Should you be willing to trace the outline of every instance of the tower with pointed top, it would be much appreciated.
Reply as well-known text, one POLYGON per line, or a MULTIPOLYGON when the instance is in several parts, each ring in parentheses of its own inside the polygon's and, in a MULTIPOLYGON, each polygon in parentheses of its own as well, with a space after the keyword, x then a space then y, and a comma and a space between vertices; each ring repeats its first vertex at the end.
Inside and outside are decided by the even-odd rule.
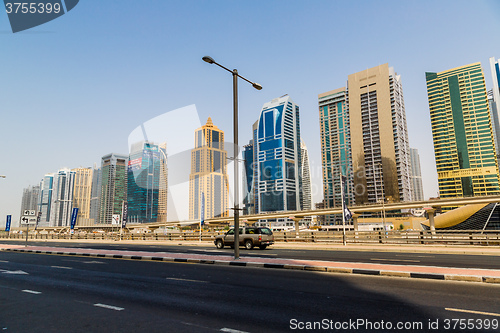
POLYGON ((202 218, 201 209, 204 209, 204 218, 219 217, 229 216, 228 206, 228 183, 226 165, 227 152, 224 148, 224 132, 214 125, 211 118, 209 117, 206 124, 195 131, 195 143, 194 148, 191 153, 191 169, 189 185, 189 219, 194 220, 202 218))

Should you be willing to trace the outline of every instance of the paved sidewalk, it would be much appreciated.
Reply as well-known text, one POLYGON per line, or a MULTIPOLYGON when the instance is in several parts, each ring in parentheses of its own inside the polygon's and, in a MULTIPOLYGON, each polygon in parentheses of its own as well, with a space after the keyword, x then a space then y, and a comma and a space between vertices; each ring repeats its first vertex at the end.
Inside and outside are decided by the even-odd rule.
MULTIPOLYGON (((452 268, 428 266, 394 265, 365 263, 352 263, 329 261, 270 258, 261 258, 241 256, 239 260, 234 260, 233 256, 227 256, 196 254, 141 251, 131 251, 98 249, 31 246, 4 244, 0 244, 0 251, 9 251, 78 256, 139 260, 144 260, 174 262, 185 262, 192 263, 240 266, 281 269, 288 269, 355 274, 359 274, 428 279, 463 281, 473 282, 500 283, 500 270, 452 268)), ((185 245, 189 242, 181 242, 185 245)))

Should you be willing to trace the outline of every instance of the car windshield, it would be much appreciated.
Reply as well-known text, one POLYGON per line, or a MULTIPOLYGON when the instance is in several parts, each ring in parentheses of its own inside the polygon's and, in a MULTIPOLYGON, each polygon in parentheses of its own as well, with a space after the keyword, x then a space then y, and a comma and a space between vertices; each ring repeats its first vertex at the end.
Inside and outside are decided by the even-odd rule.
POLYGON ((268 228, 261 228, 260 231, 261 234, 270 235, 272 235, 273 234, 271 230, 268 228))

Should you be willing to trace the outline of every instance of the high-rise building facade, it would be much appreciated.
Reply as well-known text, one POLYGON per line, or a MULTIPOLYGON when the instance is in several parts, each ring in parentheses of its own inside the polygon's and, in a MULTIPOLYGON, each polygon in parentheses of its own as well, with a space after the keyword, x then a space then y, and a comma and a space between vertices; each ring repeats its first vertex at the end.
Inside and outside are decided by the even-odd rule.
MULTIPOLYGON (((341 175, 346 176, 348 180, 347 185, 346 198, 348 205, 352 205, 354 201, 351 147, 349 114, 347 92, 346 88, 344 87, 318 95, 320 122, 321 149, 322 161, 323 185, 324 201, 326 208, 340 207, 342 205, 341 198, 341 175)), ((329 221, 331 217, 324 217, 329 221)))
POLYGON ((491 97, 487 96, 490 102, 490 110, 491 114, 492 126, 495 142, 496 151, 497 157, 497 163, 500 163, 500 65, 499 60, 495 60, 492 56, 489 60, 492 77, 493 88, 491 90, 491 97))
POLYGON ((100 202, 99 223, 104 224, 111 224, 113 215, 116 214, 122 214, 122 206, 124 201, 127 200, 127 162, 129 156, 111 153, 102 157, 101 162, 101 191, 100 202))
POLYGON ((195 131, 195 143, 194 148, 191 153, 191 171, 189 181, 189 219, 196 220, 201 218, 201 210, 204 206, 204 218, 219 217, 229 216, 228 205, 228 183, 226 165, 227 152, 224 147, 224 132, 214 125, 210 117, 209 117, 206 124, 195 131))
POLYGON ((253 176, 256 183, 258 205, 256 204, 257 213, 283 211, 301 210, 303 201, 302 184, 301 161, 299 106, 294 103, 289 96, 286 95, 264 104, 259 119, 254 144, 255 158, 254 162, 258 165, 258 172, 253 176))
POLYGON ((40 190, 40 186, 38 185, 34 185, 36 186, 30 186, 24 189, 23 190, 22 200, 21 205, 21 217, 23 214, 24 210, 34 210, 38 212, 39 210, 40 190))
POLYGON ((380 202, 382 199, 390 202, 411 201, 410 159, 409 144, 401 78, 387 63, 348 76, 347 87, 323 93, 318 96, 320 117, 320 125, 325 206, 329 208, 341 206, 341 187, 340 174, 346 176, 348 181, 346 194, 348 203, 357 205, 380 202))
POLYGON ((411 193, 409 144, 401 78, 387 63, 348 76, 348 102, 350 127, 351 151, 354 179, 355 204, 375 203, 385 199, 390 202, 411 201, 411 193))
POLYGON ((131 148, 128 162, 127 177, 128 222, 135 223, 141 223, 158 222, 162 219, 164 220, 160 222, 166 222, 166 204, 160 208, 160 190, 162 190, 162 199, 166 201, 166 181, 167 175, 166 162, 166 144, 158 145, 151 142, 143 141, 133 144, 131 148))
POLYGON ((302 189, 303 195, 302 210, 313 210, 312 203, 312 192, 311 177, 310 164, 308 154, 308 150, 306 144, 302 139, 301 144, 301 165, 300 170, 302 177, 302 189))
POLYGON ((410 148, 411 173, 412 187, 412 201, 423 201, 424 199, 423 187, 421 169, 420 159, 419 155, 418 150, 414 148, 410 148))
POLYGON ((101 167, 98 167, 94 164, 92 175, 92 179, 91 194, 89 218, 91 223, 95 224, 99 223, 100 199, 102 186, 101 181, 101 167))
POLYGON ((69 169, 65 168, 60 170, 54 174, 54 181, 53 186, 51 207, 50 216, 50 226, 69 226, 70 223, 73 205, 74 184, 75 178, 75 172, 69 169))
POLYGON ((40 183, 40 194, 38 207, 38 211, 41 212, 39 224, 41 226, 50 226, 50 219, 52 203, 52 195, 54 183, 54 173, 49 173, 44 176, 40 183))
POLYGON ((440 196, 440 198, 499 194, 499 181, 498 168, 490 114, 483 72, 480 62, 464 66, 437 73, 431 72, 426 73, 427 88, 430 112, 440 196))
POLYGON ((85 168, 79 167, 71 170, 75 173, 74 179, 73 202, 73 208, 78 208, 78 214, 76 224, 78 226, 90 225, 94 223, 90 219, 90 206, 92 190, 93 170, 92 168, 85 168))

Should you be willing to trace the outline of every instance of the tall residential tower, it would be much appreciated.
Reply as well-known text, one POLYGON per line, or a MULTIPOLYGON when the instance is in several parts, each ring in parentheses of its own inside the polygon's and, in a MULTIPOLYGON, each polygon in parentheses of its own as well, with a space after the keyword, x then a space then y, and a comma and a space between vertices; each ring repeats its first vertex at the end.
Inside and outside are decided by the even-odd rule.
POLYGON ((440 196, 440 198, 499 194, 499 181, 498 168, 490 114, 483 72, 480 62, 464 66, 437 73, 431 72, 426 73, 427 88, 430 112, 440 196))
POLYGON ((209 117, 206 124, 195 131, 195 146, 191 153, 191 171, 189 181, 189 219, 194 220, 201 219, 201 209, 204 208, 204 218, 219 217, 229 216, 228 205, 228 183, 226 165, 227 153, 224 147, 224 132, 214 125, 210 117, 209 117))

